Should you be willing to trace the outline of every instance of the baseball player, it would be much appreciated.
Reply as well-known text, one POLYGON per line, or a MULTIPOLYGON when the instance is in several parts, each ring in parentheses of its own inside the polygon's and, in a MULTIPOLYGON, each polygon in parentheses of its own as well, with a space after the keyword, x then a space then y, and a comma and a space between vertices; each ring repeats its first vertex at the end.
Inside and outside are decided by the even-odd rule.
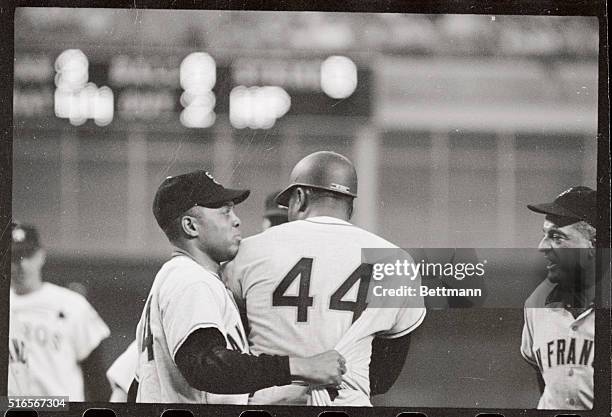
POLYGON ((380 347, 380 352, 388 352, 387 360, 393 360, 394 367, 387 367, 387 377, 392 380, 374 384, 378 387, 388 389, 399 373, 407 352, 407 335, 422 323, 426 311, 420 298, 417 308, 366 308, 367 288, 372 273, 367 264, 362 262, 362 248, 379 248, 398 249, 392 243, 349 223, 353 208, 353 200, 357 195, 357 174, 351 161, 337 153, 322 151, 307 156, 297 163, 291 174, 290 185, 277 196, 277 202, 288 208, 289 222, 272 228, 244 240, 236 258, 227 265, 224 273, 229 287, 246 313, 250 327, 249 339, 253 353, 306 356, 322 350, 337 348, 347 359, 348 371, 339 390, 323 390, 298 384, 257 391, 249 402, 255 404, 293 404, 371 406, 369 368, 374 335, 389 339, 389 343, 380 347))
POLYGON ((291 383, 294 378, 306 380, 316 384, 339 384, 341 375, 345 372, 344 358, 334 350, 307 358, 291 358, 287 356, 251 355, 239 313, 233 298, 219 276, 220 264, 234 258, 241 242, 240 221, 234 212, 234 206, 247 198, 250 190, 226 189, 207 172, 202 170, 167 178, 159 187, 154 199, 153 210, 156 220, 174 247, 173 257, 163 265, 155 278, 137 329, 138 364, 136 370, 136 401, 163 403, 201 403, 246 404, 250 393, 262 388, 291 383))
MULTIPOLYGON (((135 340, 128 347, 115 361, 107 371, 106 375, 112 390, 109 402, 126 402, 128 394, 129 388, 134 378, 138 354, 135 340)), ((262 226, 262 230, 287 222, 287 211, 286 207, 279 206, 275 201, 276 195, 280 192, 278 191, 268 195, 265 201, 262 226)), ((245 317, 241 317, 244 323, 245 317)))
POLYGON ((548 260, 547 277, 535 290, 525 303, 521 351, 524 358, 537 369, 542 393, 538 405, 538 409, 564 409, 587 410, 593 407, 593 386, 594 333, 595 265, 595 245, 597 213, 596 192, 588 187, 578 186, 564 191, 551 203, 528 205, 529 210, 546 215, 543 226, 544 235, 538 248, 548 260))
POLYGON ((264 212, 262 226, 262 231, 274 226, 288 222, 287 213, 287 208, 279 205, 276 201, 276 197, 280 191, 269 194, 266 198, 264 206, 264 212))
POLYGON ((99 344, 110 335, 109 329, 91 305, 81 295, 62 287, 43 281, 41 271, 45 261, 45 250, 40 246, 39 234, 33 226, 13 223, 11 227, 12 246, 10 303, 11 319, 14 327, 20 328, 28 348, 27 357, 29 369, 30 383, 24 395, 56 396, 68 396, 70 401, 103 400, 95 395, 95 385, 104 378, 102 365, 99 344), (84 396, 87 386, 89 396, 84 396))

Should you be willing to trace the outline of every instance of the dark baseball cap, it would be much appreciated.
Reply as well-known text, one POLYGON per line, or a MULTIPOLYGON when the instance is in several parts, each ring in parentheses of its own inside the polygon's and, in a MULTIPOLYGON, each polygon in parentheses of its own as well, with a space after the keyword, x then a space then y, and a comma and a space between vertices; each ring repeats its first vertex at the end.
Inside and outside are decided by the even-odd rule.
POLYGON ((577 186, 569 189, 558 195, 553 202, 529 205, 526 206, 531 210, 537 213, 546 214, 548 219, 552 221, 560 227, 580 221, 584 221, 594 227, 597 227, 597 214, 596 191, 588 187, 582 186, 577 186))
POLYGON ((41 248, 39 233, 35 227, 31 225, 14 222, 10 225, 11 239, 11 258, 13 262, 17 262, 24 258, 29 258, 41 248))
POLYGON ((235 204, 239 204, 249 196, 250 190, 224 188, 211 174, 204 170, 198 170, 190 173, 167 177, 158 188, 153 203, 153 213, 160 227, 164 229, 173 221, 189 209, 197 205, 209 208, 218 208, 231 201, 235 204))
POLYGON ((264 217, 271 217, 276 216, 283 217, 287 217, 288 213, 288 209, 285 207, 279 205, 276 201, 276 197, 281 191, 277 191, 267 196, 265 202, 265 206, 264 217))

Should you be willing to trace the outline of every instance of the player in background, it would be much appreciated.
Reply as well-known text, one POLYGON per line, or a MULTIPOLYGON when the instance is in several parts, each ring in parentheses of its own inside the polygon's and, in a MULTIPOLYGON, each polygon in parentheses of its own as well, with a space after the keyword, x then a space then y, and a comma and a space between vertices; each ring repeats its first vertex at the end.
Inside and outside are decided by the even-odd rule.
POLYGON ((367 289, 371 276, 371 266, 362 262, 362 248, 377 248, 398 249, 392 243, 349 223, 353 209, 353 200, 357 194, 357 176, 353 164, 344 156, 331 152, 323 151, 314 153, 302 159, 293 169, 289 186, 277 197, 277 203, 288 207, 289 222, 272 228, 244 240, 236 258, 226 266, 224 274, 228 285, 247 315, 250 328, 249 339, 253 353, 265 354, 307 356, 322 350, 337 348, 347 359, 347 370, 341 389, 324 391, 298 384, 257 391, 249 401, 253 404, 331 405, 370 406, 370 394, 386 392, 399 375, 407 353, 409 333, 421 324, 425 314, 422 299, 417 299, 417 308, 366 308, 367 289), (374 366, 383 366, 374 374, 379 380, 369 381, 372 369, 368 367, 371 356, 374 366), (372 350, 373 336, 380 336, 381 342, 372 350), (322 394, 318 400, 312 394, 316 392, 322 394), (350 294, 358 287, 357 294, 350 294))
POLYGON ((267 196, 265 200, 262 227, 262 232, 269 228, 275 226, 288 222, 288 217, 287 208, 279 205, 276 201, 276 196, 279 194, 280 190, 279 191, 272 193, 267 196))
POLYGON ((28 389, 31 383, 29 372, 28 357, 28 343, 25 337, 23 326, 19 323, 15 316, 11 313, 9 324, 8 374, 7 393, 8 396, 23 396, 28 395, 28 389))
POLYGON ((592 409, 594 388, 593 373, 595 318, 594 306, 596 277, 595 270, 595 252, 597 213, 596 191, 584 186, 577 186, 564 191, 551 203, 528 205, 529 210, 546 215, 543 226, 543 236, 538 247, 549 262, 546 279, 538 286, 525 303, 521 353, 526 360, 537 369, 541 392, 538 409, 570 409, 583 410, 592 409))
POLYGON ((155 195, 153 210, 156 220, 174 247, 173 257, 164 264, 156 276, 139 323, 136 336, 139 357, 136 372, 136 401, 162 403, 246 404, 250 393, 262 388, 291 383, 294 378, 304 379, 316 384, 336 386, 345 370, 344 359, 336 351, 330 351, 307 358, 263 355, 251 356, 241 320, 233 298, 219 276, 220 264, 234 258, 241 242, 240 221, 234 211, 234 206, 247 198, 250 191, 227 189, 217 182, 208 172, 200 170, 168 178, 162 182, 155 195))
POLYGON ((45 251, 41 246, 37 230, 31 225, 12 223, 11 228, 12 245, 10 302, 11 322, 22 332, 28 348, 27 357, 31 382, 24 395, 41 396, 68 396, 72 402, 106 400, 96 395, 99 391, 96 386, 104 377, 104 368, 102 363, 100 343, 110 335, 109 329, 94 309, 84 297, 68 289, 43 281, 41 272, 45 261, 45 251))

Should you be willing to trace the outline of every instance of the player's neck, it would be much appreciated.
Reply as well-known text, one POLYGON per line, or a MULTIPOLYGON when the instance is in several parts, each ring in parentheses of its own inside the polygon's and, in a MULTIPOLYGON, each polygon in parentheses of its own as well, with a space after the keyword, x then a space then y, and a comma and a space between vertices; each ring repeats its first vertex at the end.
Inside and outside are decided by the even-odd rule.
POLYGON ((349 221, 347 214, 345 209, 340 207, 328 207, 324 206, 320 207, 315 206, 309 208, 305 213, 304 219, 323 216, 328 217, 332 217, 340 219, 345 221, 349 221))
POLYGON ((595 271, 594 267, 582 271, 583 277, 584 287, 579 295, 581 304, 586 307, 595 301, 595 271))
POLYGON ((220 265, 215 261, 206 253, 195 249, 186 244, 186 247, 182 247, 177 245, 176 248, 179 252, 189 257, 204 268, 209 271, 219 276, 220 265))
POLYGON ((17 278, 12 279, 11 284, 14 292, 19 295, 24 295, 29 294, 36 291, 42 287, 42 279, 40 274, 34 274, 29 276, 23 275, 17 278))
POLYGON ((568 283, 564 283, 560 284, 562 290, 570 300, 566 300, 575 307, 587 308, 595 299, 595 270, 590 268, 580 270, 579 275, 573 278, 575 279, 568 283))

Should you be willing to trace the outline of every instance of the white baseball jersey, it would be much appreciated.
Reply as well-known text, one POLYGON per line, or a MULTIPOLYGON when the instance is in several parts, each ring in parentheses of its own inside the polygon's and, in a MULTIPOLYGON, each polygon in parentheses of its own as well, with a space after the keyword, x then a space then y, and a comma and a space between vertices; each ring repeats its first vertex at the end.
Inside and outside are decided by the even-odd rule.
POLYGON ((70 401, 84 401, 84 386, 83 377, 79 362, 85 360, 101 341, 110 335, 110 331, 98 314, 85 298, 74 291, 49 283, 43 283, 40 289, 25 295, 18 295, 11 289, 10 298, 12 317, 16 317, 18 326, 23 326, 23 332, 28 348, 29 373, 31 378, 31 384, 26 395, 55 396, 68 396, 70 401))
POLYGON ((136 341, 133 341, 128 347, 113 363, 105 373, 111 387, 117 386, 127 393, 135 377, 136 368, 138 360, 138 353, 136 341))
MULTIPOLYGON (((229 287, 234 293, 240 306, 245 306, 250 327, 249 340, 252 352, 303 357, 310 356, 335 348, 347 359, 347 373, 344 377, 343 389, 332 405, 369 405, 369 364, 371 353, 371 343, 374 336, 384 334, 388 337, 398 337, 411 331, 422 322, 425 312, 420 296, 417 308, 366 308, 368 287, 372 272, 362 262, 362 248, 383 248, 396 249, 396 245, 338 218, 320 216, 275 226, 262 233, 243 240, 237 257, 226 266, 224 273, 229 287)), ((250 401, 254 404, 305 404, 311 401, 308 387, 294 385, 270 388, 256 392, 250 401)))
POLYGON ((558 302, 554 301, 551 296, 557 285, 546 279, 536 289, 525 303, 521 353, 526 360, 538 368, 545 382, 545 388, 538 404, 538 409, 566 409, 583 410, 592 409, 594 390, 593 373, 595 320, 595 313, 592 307, 575 317, 558 302))
POLYGON ((223 334, 227 342, 227 348, 248 354, 248 345, 238 310, 232 297, 219 276, 207 270, 182 251, 177 251, 169 261, 164 264, 156 276, 139 323, 137 329, 138 362, 136 370, 136 378, 139 384, 136 402, 227 404, 247 404, 249 394, 233 395, 222 395, 209 393, 193 388, 182 375, 175 362, 175 355, 188 336, 198 329, 215 327, 223 334))
POLYGON ((28 395, 28 389, 31 383, 29 374, 28 357, 28 343, 25 337, 23 326, 19 325, 18 321, 11 312, 9 324, 9 345, 8 354, 9 352, 7 395, 12 396, 28 395))

